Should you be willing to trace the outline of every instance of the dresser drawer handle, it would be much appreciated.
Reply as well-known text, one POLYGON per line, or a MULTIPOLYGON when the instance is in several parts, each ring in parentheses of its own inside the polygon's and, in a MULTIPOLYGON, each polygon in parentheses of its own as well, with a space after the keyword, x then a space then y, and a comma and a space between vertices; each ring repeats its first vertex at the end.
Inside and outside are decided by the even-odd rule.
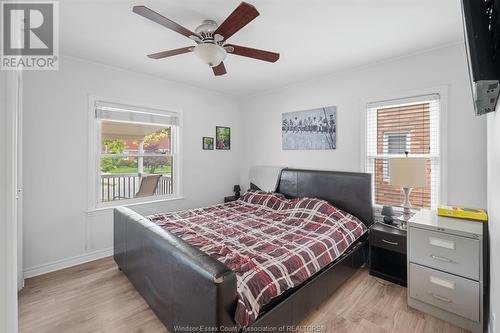
POLYGON ((455 242, 450 240, 433 237, 429 237, 429 244, 434 246, 448 249, 453 250, 455 250, 455 242))
POLYGON ((429 293, 432 297, 438 300, 449 303, 453 303, 452 302, 450 299, 437 295, 433 293, 429 293))
POLYGON ((400 244, 397 242, 393 242, 383 239, 382 238, 382 242, 392 245, 397 246, 400 244))
POLYGON ((451 263, 455 262, 452 260, 444 257, 438 256, 432 254, 429 256, 433 259, 445 262, 451 263))

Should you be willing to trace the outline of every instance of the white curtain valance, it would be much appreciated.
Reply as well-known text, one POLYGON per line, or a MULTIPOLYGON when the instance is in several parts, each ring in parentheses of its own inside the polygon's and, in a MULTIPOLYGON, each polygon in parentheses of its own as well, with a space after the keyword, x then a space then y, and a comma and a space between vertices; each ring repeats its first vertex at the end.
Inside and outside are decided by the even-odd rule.
POLYGON ((177 112, 159 110, 155 109, 139 107, 121 104, 112 103, 100 101, 95 101, 95 114, 97 119, 101 119, 119 121, 138 122, 148 124, 155 124, 171 126, 175 126, 179 125, 179 116, 177 112))
POLYGON ((406 98, 388 100, 373 102, 367 104, 367 108, 370 109, 374 108, 395 107, 410 104, 415 104, 428 102, 439 101, 440 97, 439 94, 430 94, 426 95, 423 95, 406 98))

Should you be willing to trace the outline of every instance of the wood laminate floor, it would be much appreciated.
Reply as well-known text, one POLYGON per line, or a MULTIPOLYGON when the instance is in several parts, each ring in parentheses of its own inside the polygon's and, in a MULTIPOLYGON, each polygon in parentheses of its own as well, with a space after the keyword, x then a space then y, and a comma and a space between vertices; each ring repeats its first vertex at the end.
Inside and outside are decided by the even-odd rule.
MULTIPOLYGON (((102 332, 118 332, 122 333, 135 332, 154 333, 167 331, 124 275, 118 269, 111 257, 26 280, 26 286, 19 294, 19 331, 25 333, 102 332)), ((374 333, 399 332, 466 332, 445 322, 410 308, 406 304, 406 288, 379 280, 369 275, 367 269, 362 269, 333 294, 331 298, 323 304, 303 321, 302 325, 314 325, 323 332, 356 333, 367 332, 374 333)))

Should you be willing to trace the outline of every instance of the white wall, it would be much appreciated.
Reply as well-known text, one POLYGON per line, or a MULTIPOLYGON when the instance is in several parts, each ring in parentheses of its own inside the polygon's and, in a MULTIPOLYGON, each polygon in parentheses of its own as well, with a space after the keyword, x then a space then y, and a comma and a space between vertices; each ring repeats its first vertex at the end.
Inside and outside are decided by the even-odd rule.
POLYGON ((241 99, 73 58, 63 57, 59 72, 27 71, 24 80, 24 261, 25 273, 29 276, 110 254, 112 243, 112 220, 110 211, 87 213, 87 173, 88 134, 88 94, 184 110, 184 200, 136 207, 142 213, 200 206, 220 202, 223 196, 230 194, 233 184, 246 182, 249 168, 253 165, 280 165, 305 168, 362 171, 362 122, 365 102, 392 96, 398 96, 435 87, 447 87, 448 94, 447 150, 448 203, 486 207, 486 119, 474 117, 472 107, 463 45, 453 45, 441 49, 335 74, 289 86, 263 94, 241 99), (335 104, 338 108, 338 149, 333 151, 281 151, 281 113, 316 107, 335 104), (201 151, 201 136, 213 136, 216 125, 232 126, 232 151, 201 151))
POLYGON ((111 210, 87 213, 88 173, 95 170, 87 170, 88 146, 88 94, 152 105, 156 105, 183 111, 183 179, 185 199, 176 201, 133 207, 142 213, 201 206, 221 202, 224 196, 232 194, 232 185, 239 182, 239 165, 241 146, 240 116, 236 100, 232 97, 190 86, 175 83, 149 76, 121 70, 94 63, 63 56, 59 71, 27 71, 24 80, 24 251, 25 275, 30 276, 98 257, 111 254, 112 238, 112 217, 111 210), (202 136, 214 136, 216 124, 232 127, 231 151, 202 151, 202 136))
POLYGON ((362 160, 364 103, 397 96, 402 97, 409 93, 446 85, 448 92, 447 153, 448 157, 446 173, 448 178, 447 191, 448 203, 486 207, 486 122, 484 117, 478 119, 474 115, 468 77, 464 46, 459 44, 354 70, 342 72, 298 84, 291 85, 281 89, 248 98, 243 105, 243 120, 245 136, 244 157, 241 178, 242 185, 246 183, 249 168, 253 165, 275 165, 319 169, 362 171, 362 160), (331 105, 336 105, 338 109, 338 148, 333 151, 281 151, 281 113, 331 105))
POLYGON ((488 115, 488 173, 488 203, 490 248, 490 285, 491 289, 490 294, 490 311, 491 315, 490 322, 490 332, 500 332, 500 324, 498 321, 500 314, 500 171, 500 104, 498 104, 496 113, 492 113, 488 115))

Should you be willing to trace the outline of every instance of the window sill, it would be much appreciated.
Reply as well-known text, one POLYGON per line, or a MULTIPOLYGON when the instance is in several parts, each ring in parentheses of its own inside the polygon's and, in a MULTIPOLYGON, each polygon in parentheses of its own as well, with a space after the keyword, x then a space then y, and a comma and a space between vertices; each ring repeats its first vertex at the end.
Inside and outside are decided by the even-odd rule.
POLYGON ((111 212, 114 208, 119 207, 131 207, 144 205, 153 204, 164 202, 183 200, 185 196, 177 196, 175 197, 161 198, 142 201, 137 201, 119 204, 100 206, 95 208, 89 209, 86 212, 87 216, 94 216, 107 214, 111 212))

